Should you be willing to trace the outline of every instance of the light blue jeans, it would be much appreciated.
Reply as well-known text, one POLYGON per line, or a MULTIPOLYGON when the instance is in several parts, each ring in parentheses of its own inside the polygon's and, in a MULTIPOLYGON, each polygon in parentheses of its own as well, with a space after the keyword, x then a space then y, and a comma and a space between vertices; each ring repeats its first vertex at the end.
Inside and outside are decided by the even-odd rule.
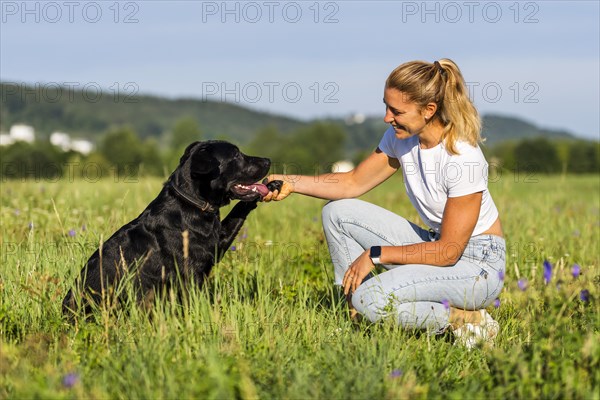
MULTIPOLYGON (((408 328, 425 329, 432 333, 442 332, 448 325, 449 307, 471 310, 484 308, 491 304, 499 294, 503 286, 506 246, 503 238, 492 235, 480 235, 471 238, 460 259, 455 265, 444 267, 419 264, 397 265, 384 265, 386 271, 374 276, 368 275, 352 296, 352 303, 358 312, 373 322, 385 317, 395 316, 399 324, 408 328)), ((345 273, 354 260, 367 249, 374 245, 389 246, 398 246, 439 239, 434 234, 381 207, 356 199, 347 199, 329 202, 322 211, 323 225, 334 268, 336 286, 341 284, 345 273)))

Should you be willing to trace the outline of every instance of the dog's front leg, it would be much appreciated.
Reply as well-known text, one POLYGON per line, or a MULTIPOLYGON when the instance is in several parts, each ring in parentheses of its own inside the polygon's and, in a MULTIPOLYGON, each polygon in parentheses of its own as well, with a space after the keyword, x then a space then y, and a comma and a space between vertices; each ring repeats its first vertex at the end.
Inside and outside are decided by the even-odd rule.
POLYGON ((257 201, 252 201, 248 202, 240 201, 233 208, 227 216, 221 223, 221 228, 219 240, 217 263, 218 263, 229 248, 237 235, 249 213, 257 207, 257 201))

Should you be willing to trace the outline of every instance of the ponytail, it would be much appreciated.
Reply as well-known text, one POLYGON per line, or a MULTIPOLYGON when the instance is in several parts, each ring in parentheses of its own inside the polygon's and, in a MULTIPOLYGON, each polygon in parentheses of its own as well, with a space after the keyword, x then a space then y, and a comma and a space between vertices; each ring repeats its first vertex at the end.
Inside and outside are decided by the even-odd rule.
POLYGON ((448 152, 453 155, 458 153, 456 146, 457 140, 463 140, 475 147, 481 140, 481 122, 478 112, 469 98, 465 81, 457 65, 451 59, 442 59, 433 63, 418 61, 408 62, 397 67, 390 75, 386 81, 386 88, 393 88, 402 92, 412 101, 423 107, 430 103, 436 103, 437 110, 432 120, 438 119, 444 128, 442 139, 448 152))

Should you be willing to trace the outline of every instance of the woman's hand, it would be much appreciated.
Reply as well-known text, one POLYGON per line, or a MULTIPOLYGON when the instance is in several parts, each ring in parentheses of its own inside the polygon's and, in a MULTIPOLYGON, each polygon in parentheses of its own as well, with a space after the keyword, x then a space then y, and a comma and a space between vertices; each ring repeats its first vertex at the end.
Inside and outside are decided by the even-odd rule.
POLYGON ((281 176, 272 175, 265 179, 268 183, 274 180, 281 180, 282 182, 281 189, 270 192, 265 196, 262 199, 263 202, 276 201, 280 201, 286 198, 290 194, 294 192, 294 183, 287 181, 281 176))
POLYGON ((364 279, 375 267, 369 255, 369 251, 365 251, 351 264, 344 276, 342 283, 345 295, 355 292, 364 279))

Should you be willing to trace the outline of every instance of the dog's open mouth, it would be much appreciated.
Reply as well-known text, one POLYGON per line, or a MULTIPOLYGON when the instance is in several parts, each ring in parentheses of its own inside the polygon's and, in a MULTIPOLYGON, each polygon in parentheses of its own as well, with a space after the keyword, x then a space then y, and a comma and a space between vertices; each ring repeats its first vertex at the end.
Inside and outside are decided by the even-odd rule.
POLYGON ((231 191, 237 199, 249 201, 250 200, 254 200, 260 197, 261 198, 265 196, 270 192, 266 185, 258 183, 254 183, 252 184, 237 184, 232 187, 231 191))

